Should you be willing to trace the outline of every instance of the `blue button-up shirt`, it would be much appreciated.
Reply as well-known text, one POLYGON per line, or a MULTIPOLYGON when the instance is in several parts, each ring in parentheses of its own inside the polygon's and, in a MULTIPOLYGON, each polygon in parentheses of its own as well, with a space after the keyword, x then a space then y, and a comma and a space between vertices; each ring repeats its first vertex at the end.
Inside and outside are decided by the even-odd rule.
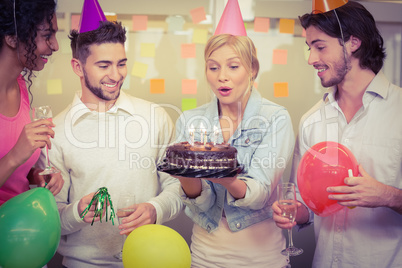
MULTIPOLYGON (((224 211, 230 229, 235 232, 243 229, 251 225, 272 217, 271 205, 276 199, 276 187, 280 180, 287 164, 292 155, 294 144, 294 134, 289 114, 285 108, 262 98, 257 91, 253 89, 247 104, 242 121, 228 142, 238 150, 238 163, 244 166, 244 172, 237 177, 247 183, 247 189, 245 197, 241 199, 235 199, 222 185, 213 183, 207 180, 202 180, 202 190, 201 195, 193 199, 187 197, 183 190, 181 195, 186 206, 186 214, 196 223, 209 232, 216 229, 224 211)), ((218 107, 218 101, 215 96, 211 102, 192 110, 185 111, 176 122, 176 141, 190 141, 189 132, 190 127, 199 128, 202 124, 210 135, 209 140, 214 141, 214 125, 218 130, 217 143, 223 142, 219 120, 218 107)), ((200 133, 195 131, 195 141, 201 141, 200 133)))

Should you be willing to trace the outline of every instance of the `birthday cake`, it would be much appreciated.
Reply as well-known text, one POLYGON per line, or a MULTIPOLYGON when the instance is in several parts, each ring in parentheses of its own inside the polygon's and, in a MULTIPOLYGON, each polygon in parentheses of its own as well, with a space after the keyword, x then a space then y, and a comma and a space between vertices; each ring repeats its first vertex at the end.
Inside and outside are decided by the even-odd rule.
POLYGON ((220 144, 215 144, 211 142, 206 143, 196 142, 192 145, 187 142, 180 142, 182 143, 177 143, 168 147, 166 153, 165 163, 174 168, 180 168, 198 170, 214 170, 233 169, 238 167, 237 156, 237 149, 226 143, 220 144))

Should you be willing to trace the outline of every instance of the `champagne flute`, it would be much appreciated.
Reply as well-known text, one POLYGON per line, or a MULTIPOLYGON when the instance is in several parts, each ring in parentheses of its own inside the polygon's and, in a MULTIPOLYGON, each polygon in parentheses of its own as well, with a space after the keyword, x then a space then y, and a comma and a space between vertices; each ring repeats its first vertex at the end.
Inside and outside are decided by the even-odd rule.
MULTIPOLYGON (((283 183, 278 185, 277 190, 278 188, 278 204, 282 211, 282 216, 288 218, 292 224, 294 222, 297 212, 297 207, 296 192, 294 183, 283 183)), ((302 249, 293 246, 292 231, 291 227, 288 231, 288 241, 289 239, 288 247, 281 251, 282 255, 289 256, 297 256, 303 253, 302 249)))
MULTIPOLYGON (((117 209, 117 213, 116 214, 118 218, 119 224, 122 224, 122 219, 130 215, 136 210, 132 207, 135 203, 135 198, 133 194, 131 193, 124 193, 119 196, 118 201, 118 202, 114 204, 117 209)), ((122 249, 118 254, 114 255, 114 257, 120 260, 122 260, 122 249)), ((127 235, 123 235, 123 243, 122 247, 123 248, 127 235)))
MULTIPOLYGON (((38 107, 34 107, 33 110, 33 120, 36 121, 42 119, 46 119, 50 121, 52 121, 52 111, 50 106, 40 106, 38 107)), ((58 169, 50 165, 50 161, 49 156, 48 147, 46 144, 46 162, 47 166, 46 167, 43 171, 38 174, 41 175, 48 175, 61 172, 58 169)), ((50 179, 50 176, 46 176, 44 177, 50 179)))

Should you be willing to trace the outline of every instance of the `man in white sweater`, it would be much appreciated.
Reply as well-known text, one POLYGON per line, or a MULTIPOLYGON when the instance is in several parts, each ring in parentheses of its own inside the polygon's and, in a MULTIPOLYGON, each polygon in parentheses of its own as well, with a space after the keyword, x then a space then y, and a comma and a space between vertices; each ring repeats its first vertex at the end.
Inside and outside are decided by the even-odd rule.
POLYGON ((63 267, 123 267, 122 261, 113 257, 122 250, 123 241, 122 235, 128 234, 137 227, 147 224, 160 224, 177 216, 183 207, 178 193, 180 182, 172 177, 156 170, 157 161, 164 156, 166 146, 173 141, 173 124, 164 109, 157 105, 128 95, 120 90, 127 73, 125 48, 125 31, 120 24, 104 21, 96 30, 80 33, 74 30, 70 34, 73 57, 71 64, 74 71, 80 78, 82 90, 76 94, 72 103, 60 114, 54 118, 56 136, 49 151, 52 164, 60 170, 65 181, 64 187, 56 198, 61 218, 62 237, 58 251, 63 257, 63 267), (98 217, 92 226, 94 212, 93 206, 82 220, 80 215, 88 206, 94 194, 101 187, 106 187, 111 197, 112 202, 117 202, 120 195, 127 192, 135 196, 136 203, 134 212, 124 220, 120 226, 115 218, 114 225, 111 220, 106 221, 104 216, 101 223, 98 217))

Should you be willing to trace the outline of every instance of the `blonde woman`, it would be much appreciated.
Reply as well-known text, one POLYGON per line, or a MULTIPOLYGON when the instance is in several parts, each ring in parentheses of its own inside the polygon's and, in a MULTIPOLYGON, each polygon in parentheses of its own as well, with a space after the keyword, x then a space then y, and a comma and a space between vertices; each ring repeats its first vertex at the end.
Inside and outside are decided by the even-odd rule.
POLYGON ((215 96, 211 102, 192 110, 185 111, 176 123, 177 141, 191 141, 187 131, 191 126, 198 127, 202 124, 210 132, 217 129, 217 142, 230 144, 238 150, 238 162, 244 166, 244 171, 236 177, 231 177, 216 179, 180 178, 182 199, 186 205, 186 213, 194 222, 191 248, 192 252, 192 267, 281 267, 286 265, 286 258, 279 253, 285 246, 285 238, 273 220, 271 205, 277 198, 275 189, 292 154, 294 143, 294 136, 290 117, 286 109, 261 97, 260 93, 252 87, 259 70, 259 64, 253 42, 246 36, 237 36, 229 34, 219 34, 210 38, 205 49, 205 70, 207 80, 215 96))

